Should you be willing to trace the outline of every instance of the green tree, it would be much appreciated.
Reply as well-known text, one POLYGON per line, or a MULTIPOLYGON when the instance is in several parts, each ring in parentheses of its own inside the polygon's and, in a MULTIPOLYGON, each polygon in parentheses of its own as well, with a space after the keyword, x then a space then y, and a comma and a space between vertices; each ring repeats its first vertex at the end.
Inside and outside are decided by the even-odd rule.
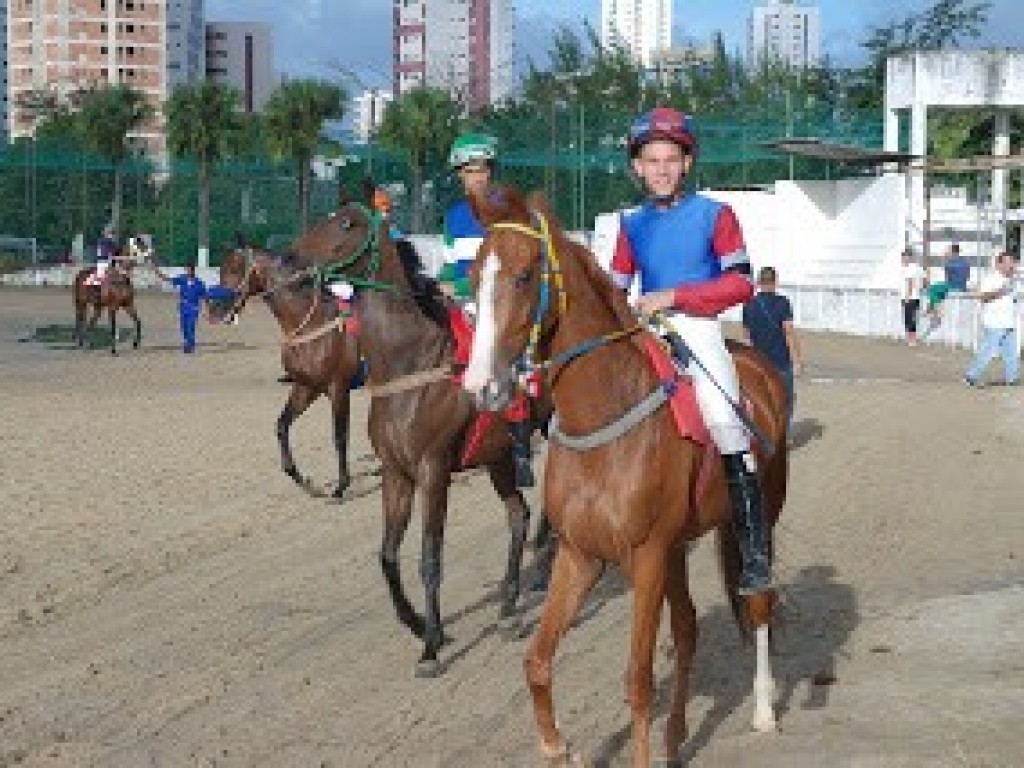
POLYGON ((861 46, 868 55, 868 65, 854 73, 853 95, 860 107, 881 108, 885 86, 886 62, 889 57, 910 51, 934 51, 957 47, 967 40, 979 37, 989 17, 991 2, 968 0, 937 0, 933 5, 922 12, 895 19, 884 25, 871 27, 861 46))
POLYGON ((92 151, 110 160, 114 166, 114 192, 111 204, 111 221, 116 230, 120 228, 124 167, 131 148, 129 134, 142 128, 153 119, 155 112, 142 92, 128 85, 118 84, 97 86, 82 92, 78 99, 79 114, 78 121, 85 145, 92 151))
POLYGON ((274 152, 295 162, 298 186, 299 231, 306 232, 309 214, 311 162, 318 148, 322 144, 321 131, 324 120, 339 119, 344 115, 344 103, 347 97, 344 89, 337 85, 313 79, 291 80, 281 85, 271 96, 265 108, 265 119, 270 147, 274 152))
POLYGON ((199 186, 198 203, 198 250, 200 267, 209 267, 210 180, 212 167, 228 156, 241 128, 238 111, 240 95, 232 88, 210 82, 204 82, 194 85, 183 85, 176 88, 164 108, 167 121, 169 148, 173 154, 195 159, 198 165, 199 186))
POLYGON ((387 106, 377 134, 381 144, 406 157, 412 176, 412 229, 416 232, 423 232, 424 182, 431 167, 443 168, 450 146, 459 133, 461 122, 461 107, 446 90, 418 86, 387 106))

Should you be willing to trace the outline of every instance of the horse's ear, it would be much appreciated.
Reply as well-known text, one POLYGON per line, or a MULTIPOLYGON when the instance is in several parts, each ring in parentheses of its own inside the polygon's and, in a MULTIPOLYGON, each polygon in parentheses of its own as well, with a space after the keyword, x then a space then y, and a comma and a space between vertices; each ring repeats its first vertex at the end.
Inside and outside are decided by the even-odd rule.
POLYGON ((489 227, 495 223, 503 221, 518 221, 524 223, 528 223, 530 219, 529 210, 523 197, 515 187, 508 184, 504 184, 485 192, 469 196, 469 201, 475 216, 485 227, 489 227))
POLYGON ((563 228, 560 221, 545 194, 540 190, 535 190, 528 195, 525 202, 529 209, 537 212, 544 216, 548 223, 551 231, 556 234, 563 234, 563 228))
POLYGON ((346 189, 340 181, 339 183, 337 201, 338 209, 343 208, 351 202, 351 199, 346 189))
POLYGON ((372 207, 373 203, 374 194, 376 190, 376 185, 373 178, 369 176, 363 178, 361 189, 362 193, 362 201, 367 207, 372 207))

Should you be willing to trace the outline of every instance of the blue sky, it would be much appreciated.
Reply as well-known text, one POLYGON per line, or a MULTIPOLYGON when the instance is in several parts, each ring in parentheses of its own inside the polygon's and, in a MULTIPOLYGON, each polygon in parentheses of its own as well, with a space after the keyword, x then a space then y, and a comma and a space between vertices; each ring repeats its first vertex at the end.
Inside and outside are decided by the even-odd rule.
MULTIPOLYGON (((259 20, 273 23, 277 68, 290 74, 326 74, 325 63, 334 59, 357 71, 370 86, 386 85, 391 51, 391 0, 207 0, 207 17, 212 20, 259 20)), ((867 27, 931 5, 930 0, 818 0, 822 9, 825 51, 845 63, 856 62, 859 41, 867 27)), ((542 61, 552 27, 563 21, 579 25, 585 17, 596 25, 600 11, 600 0, 515 0, 519 18, 517 45, 521 60, 532 58, 542 61)), ((756 0, 674 0, 675 36, 707 40, 717 28, 723 31, 728 48, 740 51, 744 45, 746 19, 756 0)), ((1024 47, 1024 2, 1020 0, 994 0, 983 44, 1024 47)))

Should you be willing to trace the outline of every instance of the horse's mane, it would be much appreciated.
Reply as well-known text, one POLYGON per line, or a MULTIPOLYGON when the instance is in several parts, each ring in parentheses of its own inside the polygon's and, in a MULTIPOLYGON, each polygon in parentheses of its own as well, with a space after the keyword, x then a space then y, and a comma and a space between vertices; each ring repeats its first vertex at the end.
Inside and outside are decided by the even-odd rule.
POLYGON ((393 241, 395 251, 411 290, 412 296, 423 315, 446 329, 448 325, 448 311, 444 295, 441 291, 438 281, 425 273, 422 262, 413 244, 406 240, 393 241))

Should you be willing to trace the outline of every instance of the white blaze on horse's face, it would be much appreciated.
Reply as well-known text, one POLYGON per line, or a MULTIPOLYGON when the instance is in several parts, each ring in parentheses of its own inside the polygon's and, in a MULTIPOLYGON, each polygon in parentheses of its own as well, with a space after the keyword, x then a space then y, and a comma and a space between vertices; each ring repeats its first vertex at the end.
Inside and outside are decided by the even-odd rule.
POLYGON ((496 338, 495 307, 495 285, 500 266, 500 260, 492 249, 488 254, 482 269, 477 304, 477 317, 469 364, 463 379, 463 387, 472 394, 481 393, 493 379, 496 338))

